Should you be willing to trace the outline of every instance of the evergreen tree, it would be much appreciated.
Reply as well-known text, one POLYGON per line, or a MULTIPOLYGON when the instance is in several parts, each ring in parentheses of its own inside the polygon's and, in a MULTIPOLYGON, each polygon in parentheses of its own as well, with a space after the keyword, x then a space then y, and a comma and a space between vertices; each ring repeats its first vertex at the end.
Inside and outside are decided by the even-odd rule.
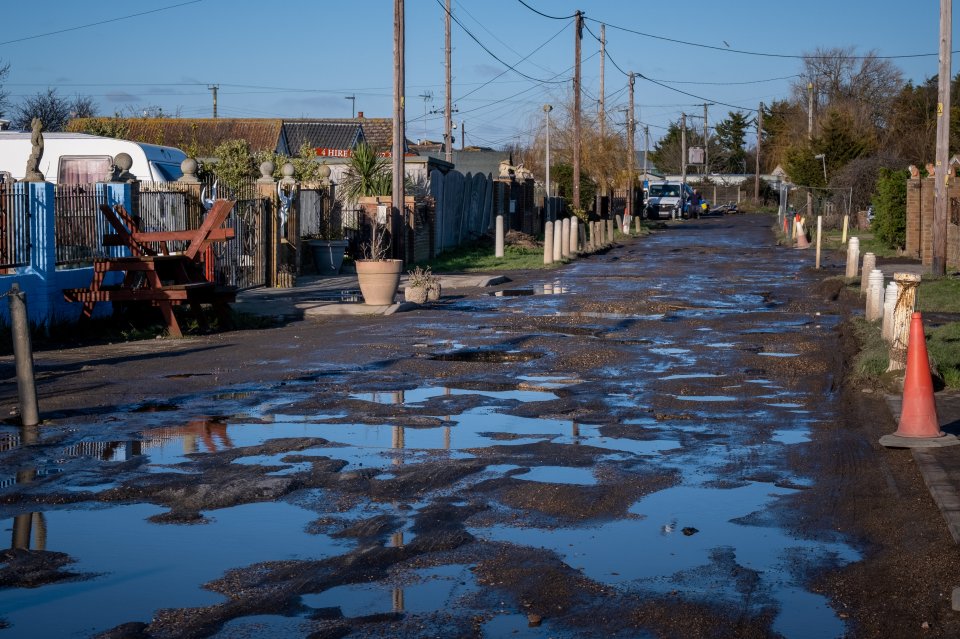
POLYGON ((872 201, 874 216, 872 225, 878 238, 892 247, 903 248, 905 244, 906 210, 906 191, 909 172, 905 170, 893 170, 881 167, 877 181, 877 189, 872 201))
MULTIPOLYGON (((712 169, 724 173, 737 173, 746 172, 746 152, 744 147, 747 131, 753 124, 743 112, 738 111, 729 113, 728 117, 717 124, 715 130, 719 157, 713 163, 712 169)), ((715 157, 712 153, 711 157, 715 157)))

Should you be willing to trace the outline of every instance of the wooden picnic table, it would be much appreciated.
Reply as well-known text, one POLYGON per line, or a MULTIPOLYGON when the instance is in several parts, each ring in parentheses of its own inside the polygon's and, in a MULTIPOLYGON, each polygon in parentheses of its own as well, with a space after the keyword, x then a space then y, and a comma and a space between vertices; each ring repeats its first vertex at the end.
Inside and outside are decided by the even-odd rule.
POLYGON ((201 324, 205 325, 202 304, 211 304, 224 321, 229 318, 229 303, 235 301, 236 287, 220 287, 206 277, 202 260, 212 242, 225 241, 235 236, 233 229, 223 226, 234 205, 233 201, 217 200, 198 229, 181 231, 147 232, 139 231, 134 220, 121 205, 101 205, 100 209, 115 233, 105 235, 104 244, 110 246, 127 246, 131 256, 94 259, 92 282, 88 288, 65 289, 63 293, 66 301, 83 303, 83 317, 90 318, 97 302, 111 302, 117 305, 132 303, 145 303, 159 308, 171 336, 182 337, 182 332, 173 311, 173 306, 189 303, 201 324), (183 253, 171 254, 167 249, 167 242, 186 241, 190 243, 183 253), (121 284, 107 285, 103 283, 109 272, 123 272, 121 284))

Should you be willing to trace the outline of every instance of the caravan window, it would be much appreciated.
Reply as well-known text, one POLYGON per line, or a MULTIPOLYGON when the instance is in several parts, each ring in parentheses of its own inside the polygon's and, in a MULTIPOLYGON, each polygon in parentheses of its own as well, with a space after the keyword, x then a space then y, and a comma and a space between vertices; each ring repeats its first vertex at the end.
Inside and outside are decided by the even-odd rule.
POLYGON ((154 172, 155 177, 157 181, 170 182, 176 182, 183 174, 179 164, 151 162, 151 166, 154 172))
POLYGON ((58 177, 58 184, 88 184, 107 180, 111 173, 111 167, 113 163, 113 158, 109 156, 75 156, 71 157, 62 157, 59 164, 58 177))

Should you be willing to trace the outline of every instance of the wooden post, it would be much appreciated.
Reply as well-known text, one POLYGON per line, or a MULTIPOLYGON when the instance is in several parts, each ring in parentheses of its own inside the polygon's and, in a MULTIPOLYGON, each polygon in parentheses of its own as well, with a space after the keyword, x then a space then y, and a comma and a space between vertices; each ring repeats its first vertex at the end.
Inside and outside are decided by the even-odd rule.
POLYGON ((600 24, 600 75, 599 98, 599 124, 601 141, 605 135, 605 46, 606 42, 605 37, 605 24, 600 24))
POLYGON ((822 216, 818 215, 817 218, 816 245, 816 252, 815 267, 818 271, 821 267, 821 246, 822 224, 822 216))
POLYGON ((451 0, 446 0, 445 25, 445 129, 444 140, 445 160, 452 163, 452 114, 451 59, 451 0))
POLYGON ((841 240, 842 244, 846 244, 849 224, 849 214, 844 216, 842 231, 842 236, 841 240))
POLYGON ((572 169, 573 174, 572 195, 573 207, 581 208, 580 190, 581 142, 581 46, 583 23, 583 14, 579 9, 576 13, 575 30, 575 64, 573 84, 574 98, 574 108, 573 121, 574 131, 572 169))
MULTIPOLYGON (((394 81, 393 104, 392 193, 391 220, 388 220, 388 229, 404 228, 402 223, 405 209, 404 190, 405 166, 404 150, 405 132, 405 43, 404 0, 394 0, 394 81)), ((398 233, 392 238, 392 249, 395 256, 403 249, 398 233)))
POLYGON ((932 275, 937 276, 946 275, 947 235, 949 168, 950 109, 951 103, 950 87, 951 79, 952 13, 952 0, 940 0, 940 26, 939 67, 936 144, 935 195, 934 218, 932 228, 932 275))
MULTIPOLYGON (((814 117, 813 108, 814 110, 814 86, 812 82, 808 82, 808 134, 807 132, 808 141, 812 142, 813 137, 814 117)), ((812 214, 813 199, 812 198, 812 192, 808 186, 807 191, 807 214, 812 214)))

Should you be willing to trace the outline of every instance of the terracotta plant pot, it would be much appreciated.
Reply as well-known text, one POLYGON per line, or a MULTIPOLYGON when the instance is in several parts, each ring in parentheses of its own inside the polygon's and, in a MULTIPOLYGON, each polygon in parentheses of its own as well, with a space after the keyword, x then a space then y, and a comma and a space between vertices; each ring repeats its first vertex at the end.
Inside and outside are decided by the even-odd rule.
POLYGON ((385 260, 359 260, 355 261, 359 284, 366 305, 392 305, 400 280, 403 261, 398 259, 387 259, 385 260))
POLYGON ((320 275, 338 275, 343 261, 345 250, 348 245, 347 240, 310 240, 309 243, 316 267, 320 275))

